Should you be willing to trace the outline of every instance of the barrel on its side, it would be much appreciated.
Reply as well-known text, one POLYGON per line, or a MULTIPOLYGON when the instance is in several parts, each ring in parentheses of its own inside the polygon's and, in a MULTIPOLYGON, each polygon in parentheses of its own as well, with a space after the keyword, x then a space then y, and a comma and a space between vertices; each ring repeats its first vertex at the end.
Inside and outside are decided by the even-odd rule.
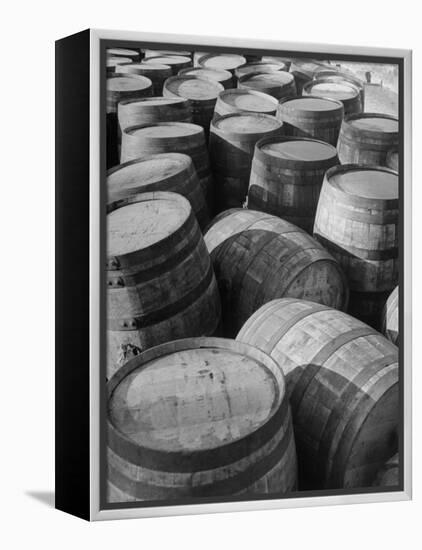
POLYGON ((316 210, 324 175, 327 169, 339 163, 336 150, 331 144, 306 138, 289 137, 263 138, 256 144, 252 166, 248 192, 248 208, 264 212, 278 216, 302 228, 312 234, 316 210))
POLYGON ((377 475, 374 483, 372 485, 383 488, 390 487, 396 487, 399 485, 400 473, 399 458, 399 454, 397 453, 391 458, 390 458, 380 470, 377 475))
POLYGON ((272 116, 254 113, 233 113, 216 119, 211 123, 210 140, 210 159, 216 187, 217 212, 232 207, 241 207, 246 199, 254 150, 256 142, 263 137, 282 135, 282 124, 272 116))
POLYGON ((114 202, 141 193, 161 191, 169 191, 181 194, 188 199, 199 224, 202 229, 209 223, 209 216, 205 198, 190 156, 179 153, 163 153, 154 155, 145 156, 119 165, 107 172, 107 182, 108 202, 114 202))
POLYGON ((246 89, 230 89, 220 93, 217 99, 214 111, 214 118, 218 118, 227 114, 243 112, 260 113, 270 115, 275 115, 277 111, 278 101, 273 97, 267 94, 258 91, 246 89))
POLYGON ((238 495, 288 494, 296 489, 297 470, 295 448, 289 403, 286 394, 284 378, 275 361, 259 350, 236 341, 216 338, 191 338, 163 344, 134 358, 118 371, 108 383, 108 462, 108 501, 133 501, 238 495))
POLYGON ((172 75, 172 70, 168 65, 148 63, 141 62, 143 63, 133 63, 121 65, 118 70, 122 73, 138 74, 146 77, 150 79, 152 83, 153 91, 153 96, 161 96, 163 88, 164 81, 172 75))
POLYGON ((272 96, 277 99, 279 99, 296 95, 296 86, 295 81, 292 75, 284 71, 275 71, 277 72, 263 73, 250 73, 240 77, 238 83, 238 87, 241 89, 250 89, 262 92, 272 96))
POLYGON ((220 300, 212 265, 199 227, 188 200, 179 194, 168 192, 154 192, 131 196, 108 205, 107 226, 107 323, 108 377, 130 357, 145 349, 167 341, 188 337, 214 334, 220 322, 220 300))
POLYGON ((344 114, 344 109, 343 104, 339 101, 331 99, 313 96, 303 96, 305 97, 289 98, 280 100, 277 113, 277 119, 283 121, 286 135, 313 138, 328 142, 332 145, 336 146, 344 114))
POLYGON ((344 115, 347 116, 351 114, 361 113, 363 109, 363 106, 359 89, 352 83, 345 81, 333 81, 329 79, 320 78, 306 83, 303 88, 303 95, 312 95, 321 96, 341 101, 344 107, 344 115))
POLYGON ((301 229, 282 219, 265 213, 244 209, 232 209, 218 215, 213 221, 207 231, 204 238, 212 260, 221 295, 223 311, 223 334, 227 337, 234 337, 250 316, 259 308, 268 301, 286 296, 307 299, 333 307, 343 309, 347 306, 348 292, 347 282, 337 261, 314 239, 301 229))
POLYGON ((351 163, 371 165, 386 166, 388 152, 392 149, 398 149, 399 132, 398 119, 392 116, 374 113, 365 113, 348 116, 342 123, 338 143, 338 149, 340 161, 344 164, 351 163))
POLYGON ((385 304, 383 311, 381 328, 384 335, 395 344, 398 345, 399 337, 399 287, 397 286, 389 296, 385 304))
POLYGON ((267 303, 250 318, 239 333, 237 339, 257 347, 275 359, 285 375, 292 411, 299 465, 299 489, 326 489, 363 488, 371 486, 379 469, 396 450, 400 422, 398 352, 396 347, 375 330, 345 313, 308 301, 293 299, 281 299, 267 303))

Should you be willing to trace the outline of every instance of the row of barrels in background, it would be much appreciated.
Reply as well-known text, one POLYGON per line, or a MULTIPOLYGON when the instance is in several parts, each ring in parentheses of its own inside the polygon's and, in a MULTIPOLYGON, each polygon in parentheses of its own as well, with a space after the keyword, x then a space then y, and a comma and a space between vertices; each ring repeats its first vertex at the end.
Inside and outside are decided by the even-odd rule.
MULTIPOLYGON (((399 414, 397 348, 397 289, 386 302, 381 333, 343 312, 349 301, 349 288, 367 303, 373 294, 382 294, 382 306, 396 284, 398 197, 397 174, 384 166, 391 143, 377 151, 385 158, 376 165, 339 165, 339 154, 334 145, 331 114, 318 125, 324 136, 308 135, 315 112, 298 109, 307 129, 285 135, 292 123, 277 115, 281 108, 288 114, 296 101, 332 102, 343 113, 337 131, 344 125, 344 102, 309 96, 285 100, 257 89, 243 87, 245 77, 276 87, 287 78, 258 77, 256 64, 276 65, 303 94, 312 92, 299 65, 274 59, 248 59, 244 56, 198 55, 199 70, 192 69, 192 55, 150 51, 140 64, 140 54, 110 66, 110 82, 148 77, 141 73, 120 72, 122 66, 165 64, 173 73, 162 80, 162 97, 152 97, 160 88, 155 81, 143 96, 113 98, 114 104, 115 143, 121 155, 108 175, 108 233, 107 254, 109 418, 109 499, 116 501, 239 494, 288 493, 296 489, 364 487, 379 482, 384 463, 397 452, 399 414), (192 99, 174 96, 187 86, 191 90, 215 89, 218 93, 210 120, 209 153, 204 123, 192 118, 206 112, 192 109, 192 99), (208 86, 209 71, 220 72, 219 79, 208 86), (222 335, 224 340, 192 337, 222 335), (242 87, 229 88, 237 79, 242 87), (249 73, 245 63, 256 66, 249 73)), ((368 126, 393 119, 361 114, 352 125, 367 136, 368 126)))

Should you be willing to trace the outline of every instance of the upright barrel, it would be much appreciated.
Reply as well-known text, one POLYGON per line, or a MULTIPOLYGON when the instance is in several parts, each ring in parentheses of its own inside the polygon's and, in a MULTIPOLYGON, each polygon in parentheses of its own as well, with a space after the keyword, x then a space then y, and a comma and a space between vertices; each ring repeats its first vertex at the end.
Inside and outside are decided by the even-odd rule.
POLYGON ((323 63, 316 60, 304 59, 292 59, 290 69, 290 73, 294 76, 298 95, 301 95, 305 84, 312 80, 315 73, 321 69, 326 67, 323 63))
POLYGON ((400 473, 400 467, 399 454, 397 453, 389 459, 383 466, 378 473, 374 482, 373 485, 383 488, 392 487, 396 487, 399 485, 400 473))
POLYGON ((291 74, 284 71, 275 71, 277 72, 263 73, 250 73, 240 77, 238 83, 238 87, 241 89, 250 89, 262 92, 272 96, 277 99, 283 98, 296 95, 296 85, 293 77, 291 74))
POLYGON ((107 56, 106 63, 106 67, 107 75, 108 75, 115 72, 119 72, 120 67, 126 64, 132 64, 130 58, 128 58, 117 56, 107 56))
POLYGON ((286 135, 313 138, 328 142, 332 145, 336 146, 344 114, 344 108, 342 103, 336 100, 312 96, 307 96, 303 97, 282 99, 278 107, 277 118, 284 122, 286 135))
POLYGON ((349 310, 352 314, 375 327, 380 328, 380 316, 386 297, 398 283, 399 263, 398 253, 399 239, 399 210, 397 173, 386 168, 357 165, 342 165, 331 168, 326 172, 317 209, 313 236, 338 260, 347 276, 351 291, 349 310))
POLYGON ((344 81, 333 81, 330 79, 322 79, 313 80, 305 84, 302 92, 304 96, 307 95, 325 97, 338 100, 342 102, 345 116, 353 114, 361 113, 363 109, 360 92, 358 88, 352 83, 344 81))
POLYGON ((288 494, 296 489, 296 457, 290 410, 286 394, 284 378, 275 361, 257 349, 237 341, 215 338, 191 338, 161 345, 134 358, 118 371, 108 383, 108 501, 112 502, 238 495, 288 494))
POLYGON ((145 64, 158 64, 170 66, 172 70, 173 75, 177 75, 180 70, 184 68, 190 67, 192 65, 192 61, 190 57, 175 55, 159 55, 144 59, 145 64))
POLYGON ((387 153, 386 162, 386 166, 389 168, 398 172, 399 170, 399 155, 397 150, 391 150, 387 153))
POLYGON ((190 51, 184 50, 161 50, 145 49, 144 52, 144 58, 147 59, 152 57, 163 56, 181 56, 190 58, 192 55, 190 51))
POLYGON ((383 310, 381 328, 383 334, 390 340, 395 344, 398 345, 399 337, 399 287, 397 286, 392 292, 389 296, 386 302, 383 310))
POLYGON ((243 111, 255 113, 260 113, 270 115, 275 115, 277 111, 278 101, 270 95, 253 90, 241 89, 230 89, 219 93, 215 107, 214 113, 214 117, 217 118, 228 114, 241 112, 243 111))
POLYGON ((154 155, 145 156, 119 165, 109 170, 107 174, 107 188, 108 202, 114 202, 141 193, 160 191, 169 191, 181 194, 188 199, 201 228, 205 227, 209 222, 208 210, 203 192, 191 158, 187 155, 179 153, 163 153, 154 155))
POLYGON ((247 63, 235 69, 235 74, 237 78, 239 78, 247 74, 254 73, 268 73, 280 71, 287 71, 287 67, 285 63, 281 62, 276 62, 254 61, 256 62, 247 63))
POLYGON ((399 140, 399 130, 398 119, 394 116, 372 113, 363 113, 349 116, 343 121, 338 141, 338 148, 340 161, 344 164, 351 163, 386 166, 387 156, 388 152, 392 149, 397 149, 399 140))
POLYGON ((301 229, 282 219, 265 213, 244 209, 231 209, 219 215, 214 219, 204 237, 209 252, 211 256, 220 290, 223 312, 223 332, 226 337, 234 337, 250 316, 264 304, 276 298, 291 297, 307 299, 333 307, 343 309, 347 306, 348 288, 342 269, 334 258, 314 239, 301 229))
POLYGON ((224 53, 222 54, 212 53, 199 58, 198 62, 201 67, 220 70, 221 69, 229 71, 234 74, 235 69, 242 65, 244 65, 247 61, 245 57, 241 55, 232 53, 224 53))
POLYGON ((179 194, 167 192, 138 194, 109 204, 107 220, 107 317, 108 377, 126 361, 127 357, 164 342, 187 337, 215 334, 220 321, 220 300, 212 265, 199 227, 188 200, 179 194))
POLYGON ((129 58, 132 62, 136 62, 140 61, 141 57, 139 50, 134 49, 122 48, 107 48, 107 56, 120 57, 129 58))
POLYGON ((192 122, 192 115, 190 103, 187 99, 181 98, 150 97, 148 98, 140 98, 121 101, 118 106, 118 118, 120 127, 122 131, 131 126, 145 124, 150 124, 166 122, 192 122))
POLYGON ((169 65, 140 62, 142 63, 133 63, 121 65, 118 70, 122 73, 137 74, 147 77, 152 81, 153 92, 153 96, 161 96, 164 82, 168 78, 173 74, 172 70, 169 65))
POLYGON ((339 163, 336 149, 331 145, 325 142, 305 138, 289 137, 262 138, 256 145, 252 165, 248 194, 248 208, 264 212, 278 216, 302 228, 312 234, 316 210, 323 180, 326 170, 339 163))
POLYGON ((195 76, 184 75, 180 76, 175 76, 170 78, 165 81, 162 94, 166 97, 182 97, 190 101, 192 113, 192 121, 196 124, 200 125, 204 130, 206 138, 208 138, 211 120, 213 117, 215 104, 219 93, 225 88, 217 81, 206 78, 199 78, 195 76))
POLYGON ((352 84, 358 88, 360 92, 362 106, 362 110, 365 111, 365 87, 364 82, 354 75, 350 73, 337 70, 333 68, 322 68, 317 70, 314 74, 314 79, 320 79, 322 78, 334 82, 348 82, 352 84))
POLYGON ((254 313, 239 333, 237 339, 260 349, 275 359, 285 375, 292 411, 299 465, 299 487, 303 489, 327 489, 364 488, 371 485, 379 469, 395 451, 400 423, 398 355, 396 347, 372 328, 346 314, 331 308, 305 300, 279 299, 268 303, 254 313))
POLYGON ((221 69, 209 69, 201 67, 189 67, 179 71, 179 75, 184 76, 194 76, 199 78, 203 78, 211 80, 218 82, 222 85, 224 89, 228 89, 233 88, 233 81, 232 74, 228 71, 221 69))
POLYGON ((206 199, 208 209, 211 214, 214 208, 214 196, 213 179, 211 174, 208 151, 206 145, 204 132, 202 127, 197 125, 183 122, 166 122, 139 125, 127 128, 122 133, 122 148, 121 163, 146 155, 171 152, 185 153, 191 157, 206 199))
POLYGON ((283 125, 272 116, 255 113, 233 113, 214 120, 211 124, 209 149, 212 169, 214 175, 216 190, 217 212, 232 207, 242 206, 246 199, 254 150, 256 142, 263 137, 281 135, 283 125))
POLYGON ((292 61, 291 58, 282 57, 278 56, 263 56, 261 59, 262 62, 267 63, 274 63, 278 64, 280 63, 284 64, 286 68, 285 71, 289 72, 291 65, 292 61))

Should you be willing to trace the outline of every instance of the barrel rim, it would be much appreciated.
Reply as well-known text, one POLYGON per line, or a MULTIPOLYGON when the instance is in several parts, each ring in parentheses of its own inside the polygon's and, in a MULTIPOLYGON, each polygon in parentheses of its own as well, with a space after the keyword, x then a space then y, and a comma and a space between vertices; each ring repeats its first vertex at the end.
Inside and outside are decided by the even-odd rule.
POLYGON ((347 81, 353 84, 360 90, 364 90, 364 81, 353 75, 340 71, 336 71, 333 69, 322 69, 321 71, 317 71, 314 75, 313 80, 317 80, 321 78, 330 78, 332 77, 347 81), (320 74, 325 72, 328 74, 320 74))
MULTIPOLYGON (((206 67, 187 67, 179 70, 177 77, 178 76, 182 76, 186 74, 188 76, 196 76, 187 74, 191 72, 207 71, 212 72, 220 76, 225 78, 220 80, 214 79, 218 82, 224 82, 232 79, 232 73, 224 69, 217 69, 206 67)), ((200 79, 200 76, 196 77, 200 79)))
MULTIPOLYGON (((274 71, 267 71, 270 72, 276 72, 280 71, 287 72, 287 66, 284 62, 280 61, 278 62, 274 61, 274 62, 265 61, 259 60, 261 61, 257 61, 247 62, 240 66, 235 69, 235 73, 236 77, 240 78, 240 77, 250 73, 246 73, 240 72, 249 66, 256 66, 271 65, 283 67, 278 69, 274 71)), ((266 71, 257 71, 260 72, 268 72, 266 71)), ((256 72, 255 70, 250 72, 256 72)))
POLYGON ((223 134, 228 137, 235 138, 241 136, 246 136, 250 137, 257 136, 261 136, 265 132, 278 132, 282 131, 283 125, 283 121, 278 120, 275 116, 265 113, 249 111, 239 111, 219 116, 218 118, 212 120, 210 126, 210 133, 223 134), (272 129, 261 132, 254 131, 242 132, 221 129, 218 125, 219 124, 226 119, 231 118, 237 118, 242 116, 245 117, 250 117, 260 119, 269 119, 275 121, 279 126, 272 129))
MULTIPOLYGON (((157 56, 153 56, 144 58, 143 61, 147 64, 148 64, 150 60, 161 58, 169 58, 178 60, 179 63, 184 63, 189 62, 189 63, 193 60, 189 57, 180 55, 159 55, 157 56)), ((171 63, 171 65, 177 65, 177 61, 176 63, 171 63)))
MULTIPOLYGON (((198 65, 205 68, 209 68, 203 66, 202 63, 213 57, 220 57, 226 55, 236 56, 240 57, 244 59, 244 63, 243 64, 247 62, 247 60, 242 54, 227 52, 210 52, 200 57, 197 61, 198 65)), ((232 68, 234 69, 226 69, 224 70, 234 71, 237 67, 232 68)))
POLYGON ((182 97, 187 100, 193 103, 213 103, 218 99, 218 94, 224 91, 224 86, 218 81, 211 78, 203 77, 192 75, 182 75, 179 74, 168 77, 163 84, 163 89, 169 93, 174 95, 178 97, 182 97), (215 97, 209 98, 195 98, 182 96, 170 89, 168 86, 177 81, 183 82, 184 81, 196 81, 204 81, 209 82, 215 85, 217 89, 215 97))
MULTIPOLYGON (((277 99, 273 96, 264 92, 258 90, 246 88, 232 88, 220 92, 217 101, 221 100, 224 104, 236 107, 230 103, 227 103, 224 98, 229 95, 251 95, 260 97, 261 96, 265 96, 261 99, 266 99, 274 105, 274 109, 276 112, 279 103, 277 99)), ((258 111, 252 111, 242 110, 245 112, 260 112, 258 111)))
MULTIPOLYGON (((315 85, 322 84, 326 82, 331 82, 323 78, 319 78, 311 80, 303 85, 303 91, 314 97, 315 94, 309 93, 309 88, 313 88, 315 85)), ((344 80, 345 83, 355 92, 355 96, 342 99, 339 99, 339 101, 346 102, 352 101, 359 97, 360 97, 360 91, 358 87, 351 82, 344 80)))
POLYGON ((107 48, 106 51, 106 55, 113 55, 125 57, 129 56, 126 54, 113 53, 111 54, 108 52, 124 52, 122 51, 128 52, 133 55, 134 54, 138 56, 140 56, 140 52, 135 49, 129 48, 125 48, 113 47, 111 48, 107 48))
POLYGON ((152 70, 150 71, 158 70, 165 71, 163 70, 170 71, 171 74, 171 68, 169 65, 161 64, 154 64, 144 63, 143 61, 140 61, 136 62, 132 62, 120 64, 118 65, 122 67, 144 68, 147 70, 152 70))
MULTIPOLYGON (((204 129, 200 125, 188 122, 171 121, 167 122, 162 122, 139 124, 130 126, 122 130, 121 132, 131 136, 135 130, 156 126, 178 126, 183 125, 183 127, 188 127, 188 126, 192 129, 192 133, 187 135, 179 136, 174 136, 175 139, 180 139, 188 137, 204 135, 204 129)), ((148 136, 148 140, 152 140, 173 139, 170 137, 152 136, 148 136)))
MULTIPOLYGON (((185 168, 192 165, 192 160, 190 156, 184 153, 174 152, 170 152, 166 153, 160 153, 145 155, 135 158, 120 164, 112 167, 107 170, 106 174, 107 178, 115 173, 120 171, 127 167, 135 164, 139 164, 152 160, 159 160, 159 158, 172 158, 179 157, 181 161, 183 159, 186 164, 185 168)), ((173 175, 171 173, 170 177, 173 175)))
MULTIPOLYGON (((132 78, 139 81, 144 81, 145 86, 136 90, 131 90, 129 92, 135 92, 140 91, 147 90, 152 87, 152 81, 148 77, 134 73, 126 73, 115 72, 107 74, 107 81, 117 78, 132 78)), ((107 92, 118 93, 129 91, 129 90, 111 90, 107 88, 107 92)))
POLYGON ((378 113, 364 112, 362 113, 356 113, 346 116, 343 121, 342 127, 342 131, 347 130, 347 132, 364 137, 375 137, 373 136, 389 138, 398 138, 399 132, 399 119, 393 115, 378 113), (397 122, 397 131, 390 132, 386 132, 376 129, 372 130, 368 128, 359 128, 351 124, 350 122, 357 119, 363 119, 372 118, 385 119, 397 122))
POLYGON ((309 98, 310 99, 319 99, 327 101, 333 103, 337 105, 337 109, 321 110, 316 111, 308 110, 297 108, 294 109, 294 112, 299 114, 305 118, 314 118, 316 114, 329 113, 334 113, 338 115, 340 112, 342 116, 342 120, 344 120, 344 106, 341 101, 323 96, 310 95, 308 96, 301 96, 298 95, 294 96, 290 96, 279 99, 278 104, 279 102, 278 108, 281 109, 290 101, 300 99, 305 101, 309 98))
POLYGON ((162 100, 158 105, 152 105, 152 107, 156 107, 159 105, 164 105, 175 104, 182 103, 180 104, 186 103, 186 107, 190 107, 190 102, 186 99, 179 96, 170 97, 158 96, 154 96, 150 97, 128 98, 119 101, 119 106, 125 106, 129 104, 136 103, 142 103, 146 104, 153 101, 157 101, 157 99, 162 100))
POLYGON ((285 76, 291 77, 290 81, 281 82, 277 84, 272 84, 267 87, 270 88, 277 88, 281 87, 281 88, 289 86, 295 82, 294 77, 290 72, 284 71, 279 71, 267 72, 257 71, 255 72, 248 73, 238 78, 239 84, 243 85, 246 81, 252 78, 259 76, 279 76, 279 72, 280 73, 285 76))

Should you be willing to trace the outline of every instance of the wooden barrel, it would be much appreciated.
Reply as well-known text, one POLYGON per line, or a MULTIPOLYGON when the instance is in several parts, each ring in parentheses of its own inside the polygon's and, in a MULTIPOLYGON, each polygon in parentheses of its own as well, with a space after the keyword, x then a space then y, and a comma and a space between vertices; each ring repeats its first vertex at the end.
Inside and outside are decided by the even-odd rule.
POLYGON ((222 299, 224 336, 233 338, 250 316, 265 303, 276 298, 287 297, 303 298, 341 309, 347 306, 348 291, 347 282, 338 263, 318 242, 301 229, 286 221, 265 213, 244 209, 233 209, 222 213, 214 219, 207 231, 204 238, 212 259, 222 299))
POLYGON ((233 80, 232 75, 229 71, 223 70, 208 69, 201 67, 190 67, 179 71, 179 75, 184 76, 194 76, 200 78, 204 78, 212 80, 218 82, 226 89, 233 88, 233 80))
POLYGON ((200 125, 181 122, 167 122, 163 123, 154 123, 134 126, 124 129, 122 136, 122 146, 121 163, 146 155, 171 152, 185 153, 191 157, 199 178, 200 184, 205 196, 209 212, 212 213, 214 208, 214 197, 213 180, 210 169, 209 157, 203 129, 200 125))
POLYGON ((175 339, 214 334, 220 322, 220 300, 211 262, 199 227, 188 200, 179 194, 167 192, 154 192, 131 196, 108 205, 107 226, 107 317, 108 377, 130 357, 147 348, 175 339))
POLYGON ((115 374, 108 384, 108 466, 109 500, 130 501, 237 495, 287 494, 295 490, 297 477, 295 447, 289 403, 286 395, 284 378, 276 362, 257 349, 236 341, 217 338, 190 338, 161 345, 134 358, 115 374))
POLYGON ((322 78, 310 81, 303 86, 303 95, 309 95, 329 98, 338 100, 342 102, 345 116, 352 114, 361 113, 363 109, 360 92, 358 88, 352 83, 344 81, 334 81, 322 78))
POLYGON ((211 124, 209 149, 211 165, 216 187, 216 203, 217 211, 221 211, 227 208, 242 206, 245 201, 248 189, 252 161, 256 142, 263 137, 282 135, 282 124, 273 116, 256 113, 232 113, 213 120, 211 124))
POLYGON ((389 296, 385 304, 383 312, 381 329, 384 335, 391 341, 396 345, 398 345, 399 339, 399 287, 397 286, 389 296))
POLYGON ((399 455, 397 452, 393 457, 388 460, 380 470, 377 475, 373 486, 384 488, 389 487, 397 487, 399 484, 400 476, 399 455))
POLYGON ((165 81, 162 94, 166 97, 182 97, 190 101, 193 122, 201 126, 204 130, 206 138, 208 138, 211 120, 213 117, 215 104, 219 93, 225 89, 221 84, 214 80, 193 76, 184 75, 180 76, 175 76, 170 78, 165 81))
POLYGON ((343 121, 338 141, 338 150, 340 160, 343 164, 350 163, 385 166, 387 159, 387 155, 390 150, 398 148, 399 134, 399 128, 398 119, 392 116, 374 113, 367 113, 363 114, 350 115, 343 121))
POLYGON ((159 50, 146 49, 142 51, 145 53, 144 54, 144 58, 148 58, 160 56, 181 56, 190 58, 192 55, 190 51, 184 50, 159 50))
POLYGON ((172 69, 173 75, 177 75, 180 70, 184 68, 192 66, 192 61, 190 57, 175 55, 158 55, 160 56, 149 57, 144 60, 144 64, 161 64, 169 66, 172 69))
POLYGON ((148 63, 141 62, 143 63, 134 63, 122 65, 118 68, 121 73, 139 74, 150 79, 152 83, 153 91, 153 96, 161 96, 164 82, 168 78, 173 74, 171 69, 168 65, 148 63))
POLYGON ((365 89, 364 82, 357 77, 350 73, 337 70, 333 68, 322 68, 317 70, 314 74, 313 78, 316 79, 321 79, 321 78, 329 80, 333 82, 349 82, 355 85, 359 89, 361 97, 362 109, 364 112, 365 108, 365 89))
POLYGON ((191 157, 180 153, 164 153, 147 156, 121 164, 107 172, 107 182, 108 202, 113 202, 141 193, 160 191, 169 191, 181 194, 188 199, 201 228, 205 227, 209 222, 209 217, 204 195, 197 176, 191 157))
POLYGON ((266 304, 250 318, 239 333, 237 339, 257 347, 275 359, 285 375, 291 405, 298 457, 299 473, 299 488, 312 489, 364 488, 371 485, 378 470, 395 450, 400 423, 398 355, 396 347, 372 328, 344 313, 316 303, 294 299, 279 299, 266 304))
POLYGON ((140 61, 141 57, 140 51, 135 49, 119 48, 107 48, 107 56, 120 57, 129 58, 132 62, 136 62, 140 61))
POLYGON ((327 142, 334 146, 336 146, 344 114, 344 108, 342 103, 336 100, 311 96, 282 99, 279 103, 277 114, 277 118, 285 123, 285 135, 314 138, 327 142))
POLYGON ((398 248, 399 244, 398 230, 399 216, 398 183, 397 173, 386 168, 357 165, 343 165, 331 168, 326 172, 315 219, 314 235, 338 260, 347 276, 351 291, 359 293, 367 293, 368 297, 351 295, 350 304, 355 315, 374 326, 379 327, 380 315, 384 300, 382 295, 378 301, 374 293, 389 292, 397 285, 399 270, 398 248), (366 299, 368 308, 375 308, 372 319, 364 317, 365 312, 356 311, 357 304, 366 299))
POLYGON ((235 74, 237 78, 239 78, 245 75, 253 73, 268 73, 280 71, 287 71, 286 63, 280 62, 271 62, 257 61, 255 62, 247 63, 235 69, 235 74))
POLYGON ((143 124, 151 124, 165 122, 192 122, 192 116, 190 102, 182 98, 149 97, 151 98, 143 98, 121 101, 118 106, 118 117, 120 128, 123 130, 131 126, 143 124))
POLYGON ((301 95, 304 86, 307 82, 311 81, 315 73, 319 70, 326 67, 324 64, 318 61, 310 59, 292 59, 290 69, 290 73, 294 76, 298 95, 301 95))
POLYGON ((296 95, 296 87, 294 79, 292 75, 284 71, 276 71, 278 72, 264 73, 249 73, 239 78, 238 85, 239 89, 249 89, 259 91, 267 94, 279 99, 296 95))
POLYGON ((398 172, 399 170, 399 155, 397 150, 391 150, 387 153, 386 162, 386 166, 398 172))
POLYGON ((121 66, 127 64, 132 64, 131 58, 127 58, 118 56, 107 56, 106 63, 106 67, 107 75, 116 72, 116 69, 120 69, 121 66))
POLYGON ((230 72, 234 75, 235 69, 247 62, 246 58, 242 55, 237 54, 233 53, 212 53, 202 56, 198 61, 199 66, 206 68, 220 70, 222 69, 230 72))
POLYGON ((243 111, 255 113, 260 113, 270 115, 275 115, 277 111, 278 103, 274 97, 254 90, 240 89, 231 89, 220 93, 217 99, 214 112, 214 117, 217 118, 228 114, 241 112, 243 111))
POLYGON ((290 69, 292 61, 291 58, 282 57, 276 56, 263 56, 261 59, 262 62, 267 63, 273 64, 274 63, 282 63, 284 64, 286 68, 287 73, 290 69))
POLYGON ((248 194, 248 208, 269 213, 280 217, 304 229, 312 234, 315 215, 325 171, 332 166, 339 164, 336 149, 328 143, 306 138, 278 137, 261 139, 256 145, 252 165, 248 194))
POLYGON ((199 51, 195 51, 193 54, 193 66, 195 67, 199 67, 199 60, 203 57, 209 54, 209 52, 199 51))
POLYGON ((107 166, 108 168, 119 163, 121 136, 117 115, 117 108, 119 101, 127 99, 144 97, 152 95, 152 82, 147 78, 139 75, 114 72, 107 77, 106 105, 107 115, 107 166))

